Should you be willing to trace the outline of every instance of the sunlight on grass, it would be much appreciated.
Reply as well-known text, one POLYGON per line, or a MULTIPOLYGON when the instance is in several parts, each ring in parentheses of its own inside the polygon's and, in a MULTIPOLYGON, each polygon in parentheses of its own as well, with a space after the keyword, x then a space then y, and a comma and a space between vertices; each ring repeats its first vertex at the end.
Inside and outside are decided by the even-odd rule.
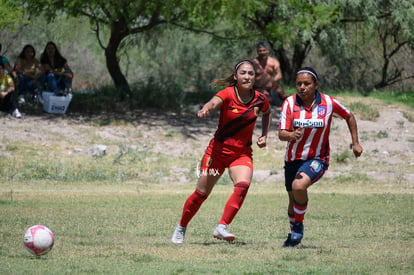
POLYGON ((283 249, 281 246, 289 229, 286 212, 287 195, 274 193, 278 187, 267 185, 256 185, 252 187, 243 207, 231 226, 232 232, 238 237, 233 244, 215 240, 211 234, 220 217, 231 188, 218 185, 188 227, 185 244, 181 246, 171 245, 170 240, 173 229, 180 217, 184 201, 193 188, 189 186, 178 188, 182 192, 176 193, 177 187, 154 185, 144 188, 142 192, 134 191, 133 186, 107 189, 91 184, 83 192, 63 192, 54 189, 60 185, 43 184, 31 187, 31 191, 25 189, 22 183, 13 203, 6 203, 5 197, 1 196, 2 214, 0 229, 3 241, 0 245, 0 273, 5 274, 16 273, 21 274, 29 272, 34 268, 40 273, 56 274, 64 270, 70 273, 152 274, 191 273, 197 274, 204 273, 238 274, 243 273, 265 274, 290 273, 369 273, 373 271, 377 274, 398 273, 409 273, 414 270, 410 259, 414 256, 412 246, 414 233, 409 225, 414 221, 406 204, 412 195, 383 194, 373 195, 320 194, 311 192, 310 197, 309 211, 305 219, 305 237, 298 249, 283 249), (51 228, 56 237, 55 246, 47 256, 37 259, 29 255, 22 246, 22 233, 27 226, 38 223, 45 224, 51 228))

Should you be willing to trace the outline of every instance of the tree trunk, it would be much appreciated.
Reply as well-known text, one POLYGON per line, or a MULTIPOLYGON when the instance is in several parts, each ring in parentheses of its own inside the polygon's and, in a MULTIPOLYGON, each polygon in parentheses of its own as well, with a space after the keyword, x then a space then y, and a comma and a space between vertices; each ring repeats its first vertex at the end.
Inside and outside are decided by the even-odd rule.
POLYGON ((285 50, 283 47, 278 49, 274 50, 276 53, 280 63, 283 76, 283 82, 290 85, 294 85, 296 80, 296 74, 297 70, 301 68, 311 48, 309 43, 302 45, 295 45, 293 55, 290 61, 285 50))
POLYGON ((120 92, 120 96, 121 100, 125 99, 126 94, 130 95, 131 91, 130 90, 129 84, 127 80, 121 70, 117 56, 117 52, 122 39, 127 36, 122 31, 123 27, 119 25, 121 24, 116 24, 112 28, 111 35, 107 46, 105 49, 105 55, 107 68, 110 75, 113 81, 114 85, 120 92))

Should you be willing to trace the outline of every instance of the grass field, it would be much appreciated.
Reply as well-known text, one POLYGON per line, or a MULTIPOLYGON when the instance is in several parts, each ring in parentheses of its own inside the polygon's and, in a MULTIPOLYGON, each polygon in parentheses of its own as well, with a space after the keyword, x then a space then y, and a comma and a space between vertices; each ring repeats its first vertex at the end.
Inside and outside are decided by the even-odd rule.
POLYGON ((189 225, 184 246, 173 245, 170 241, 174 229, 180 218, 184 202, 195 186, 195 167, 216 124, 214 120, 201 123, 194 119, 182 123, 174 115, 172 122, 166 123, 158 117, 140 115, 129 120, 100 123, 82 118, 47 116, 25 118, 17 122, 8 118, 0 118, 1 131, 0 150, 0 274, 414 274, 414 165, 412 155, 414 145, 412 109, 405 109, 403 117, 400 107, 385 111, 376 101, 344 97, 352 104, 352 100, 363 102, 353 107, 365 110, 370 105, 372 121, 360 119, 360 138, 365 150, 363 156, 355 162, 349 151, 349 134, 344 123, 335 122, 331 136, 332 155, 331 166, 325 176, 309 189, 309 207, 305 219, 305 238, 297 248, 281 248, 289 229, 286 211, 287 201, 282 177, 284 144, 278 141, 273 131, 267 149, 254 151, 255 173, 246 201, 229 229, 238 237, 232 244, 214 239, 211 234, 220 219, 224 205, 233 189, 227 174, 222 178, 189 225), (38 258, 31 255, 23 246, 23 232, 33 224, 45 224, 55 233, 55 246, 49 254, 38 258), (99 143, 109 146, 105 157, 91 157, 87 152, 90 145, 99 143))
POLYGON ((305 221, 305 238, 299 248, 281 248, 287 232, 286 199, 282 186, 265 184, 252 186, 247 200, 232 225, 232 231, 238 238, 231 244, 212 238, 212 232, 221 215, 224 204, 232 188, 230 185, 218 185, 189 226, 185 245, 177 246, 170 243, 171 234, 179 218, 184 200, 193 189, 192 185, 178 186, 154 185, 145 186, 75 183, 57 183, 34 182, 27 184, 15 184, 13 193, 2 192, 1 196, 0 249, 0 274, 117 274, 367 274, 414 274, 414 237, 412 207, 412 194, 353 194, 325 193, 316 188, 311 194, 310 208, 305 221), (56 238, 54 249, 47 255, 39 258, 32 256, 22 247, 22 234, 27 226, 39 223, 52 228, 56 238))

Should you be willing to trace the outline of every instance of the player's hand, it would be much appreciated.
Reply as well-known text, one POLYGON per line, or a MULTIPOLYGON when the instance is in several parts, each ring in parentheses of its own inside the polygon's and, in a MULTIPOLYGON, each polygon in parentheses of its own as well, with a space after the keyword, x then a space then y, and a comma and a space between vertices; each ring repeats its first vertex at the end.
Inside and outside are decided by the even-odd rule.
POLYGON ((352 144, 352 146, 353 152, 356 158, 357 158, 362 154, 363 150, 362 146, 358 143, 359 144, 352 144))
POLYGON ((259 138, 257 142, 258 147, 261 148, 266 147, 267 143, 266 144, 267 136, 262 136, 260 137, 259 138))
POLYGON ((292 139, 298 140, 299 139, 303 136, 303 127, 299 127, 301 128, 297 128, 293 131, 295 132, 292 132, 292 139))
POLYGON ((197 116, 200 118, 206 118, 210 113, 207 109, 203 108, 202 109, 198 111, 197 116))

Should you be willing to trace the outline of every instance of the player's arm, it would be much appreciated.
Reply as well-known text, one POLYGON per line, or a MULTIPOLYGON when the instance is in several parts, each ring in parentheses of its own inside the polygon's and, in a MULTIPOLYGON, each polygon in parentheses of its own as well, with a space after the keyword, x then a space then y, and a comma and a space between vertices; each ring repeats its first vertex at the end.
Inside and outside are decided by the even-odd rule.
POLYGON ((359 157, 362 154, 363 150, 362 146, 359 143, 358 133, 356 120, 354 115, 351 112, 350 114, 346 119, 347 124, 350 132, 351 133, 352 143, 352 147, 355 157, 359 157))
POLYGON ((303 128, 297 128, 293 131, 289 131, 284 129, 280 129, 279 131, 279 135, 278 135, 280 140, 283 141, 297 140, 301 138, 303 134, 303 128))
POLYGON ((262 148, 266 146, 267 137, 271 122, 271 115, 270 106, 267 111, 265 111, 262 115, 262 133, 257 142, 258 147, 262 148))
POLYGON ((276 85, 278 81, 282 79, 282 72, 280 68, 280 64, 278 60, 274 59, 274 63, 273 65, 274 71, 273 84, 276 85))
POLYGON ((297 140, 301 138, 303 134, 303 127, 294 129, 291 124, 293 120, 291 116, 292 116, 290 109, 289 102, 285 101, 282 107, 282 110, 280 114, 279 125, 279 129, 278 136, 281 141, 286 141, 297 140))
POLYGON ((199 116, 197 117, 203 118, 207 117, 207 116, 221 105, 223 101, 220 97, 216 96, 214 96, 211 100, 204 105, 201 110, 199 110, 197 114, 199 116))

